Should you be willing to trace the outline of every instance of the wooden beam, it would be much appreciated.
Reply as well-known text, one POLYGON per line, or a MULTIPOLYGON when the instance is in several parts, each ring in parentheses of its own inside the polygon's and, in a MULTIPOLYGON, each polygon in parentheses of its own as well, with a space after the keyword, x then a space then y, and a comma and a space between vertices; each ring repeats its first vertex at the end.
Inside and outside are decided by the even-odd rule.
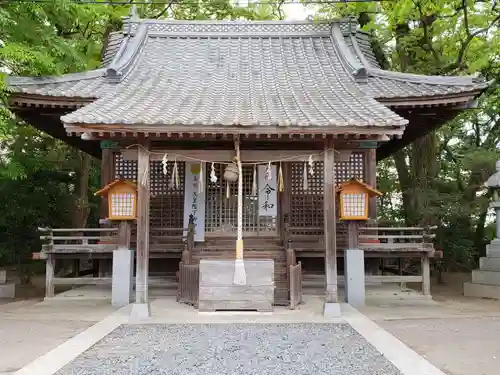
MULTIPOLYGON (((291 162, 300 162, 307 161, 312 153, 314 161, 323 161, 322 150, 241 150, 241 154, 242 162, 263 162, 280 160, 295 157, 291 162)), ((155 153, 150 155, 151 161, 162 161, 164 153, 172 155, 167 159, 172 160, 175 158, 179 161, 192 161, 192 159, 206 160, 215 162, 232 160, 234 156, 234 150, 204 150, 154 149, 155 153)), ((121 150, 123 159, 132 161, 137 160, 137 152, 135 148, 121 150)), ((339 161, 345 161, 349 160, 352 150, 335 150, 339 161)))
POLYGON ((267 136, 269 133, 271 136, 280 134, 284 135, 288 135, 292 137, 301 135, 308 136, 323 134, 330 136, 334 134, 341 134, 345 136, 366 135, 393 134, 403 134, 405 129, 403 125, 387 126, 364 127, 350 126, 339 126, 329 127, 326 129, 322 126, 293 127, 283 126, 279 127, 217 126, 199 126, 190 124, 176 125, 163 125, 159 124, 151 125, 111 124, 66 124, 65 127, 67 132, 89 132, 87 131, 111 133, 112 132, 132 132, 136 134, 153 133, 184 135, 188 135, 192 133, 196 135, 209 132, 210 133, 222 134, 223 138, 235 134, 241 135, 250 134, 267 136))
MULTIPOLYGON (((112 277, 77 277, 79 278, 71 277, 59 277, 54 279, 54 285, 112 285, 112 277)), ((150 285, 160 286, 164 287, 170 283, 172 283, 171 285, 174 285, 171 280, 167 278, 163 277, 151 277, 148 281, 149 286, 150 285)))
POLYGON ((136 303, 141 304, 148 303, 148 283, 149 261, 149 213, 150 209, 149 182, 150 173, 149 168, 150 161, 149 154, 149 142, 143 139, 139 141, 141 146, 137 149, 138 157, 138 185, 137 220, 137 243, 136 266, 136 303))
POLYGON ((334 177, 335 155, 333 147, 333 140, 326 140, 324 152, 324 225, 325 247, 325 270, 326 280, 325 303, 334 303, 338 302, 337 283, 336 235, 336 202, 334 177))

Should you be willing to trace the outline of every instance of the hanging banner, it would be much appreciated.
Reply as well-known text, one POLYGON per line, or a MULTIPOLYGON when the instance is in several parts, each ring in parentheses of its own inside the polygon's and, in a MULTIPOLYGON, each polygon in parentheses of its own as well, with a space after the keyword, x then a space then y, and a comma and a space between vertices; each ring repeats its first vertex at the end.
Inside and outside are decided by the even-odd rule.
MULTIPOLYGON (((200 175, 204 177, 206 174, 205 163, 198 163, 186 162, 185 167, 185 185, 184 208, 184 228, 188 228, 190 215, 193 215, 195 228, 194 242, 203 242, 205 233, 205 198, 206 194, 204 180, 201 192, 199 187, 200 179, 200 175), (200 173, 202 167, 204 173, 200 173)), ((184 236, 188 235, 186 230, 184 236)))
POLYGON ((271 165, 271 180, 265 180, 267 165, 258 165, 258 196, 259 212, 259 216, 277 216, 277 169, 275 165, 271 165))

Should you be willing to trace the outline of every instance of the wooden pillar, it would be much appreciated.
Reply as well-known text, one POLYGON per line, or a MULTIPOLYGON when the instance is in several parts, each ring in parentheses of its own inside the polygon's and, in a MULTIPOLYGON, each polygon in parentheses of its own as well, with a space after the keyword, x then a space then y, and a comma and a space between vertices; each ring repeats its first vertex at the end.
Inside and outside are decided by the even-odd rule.
MULTIPOLYGON (((376 166, 376 149, 367 149, 365 156, 365 175, 366 183, 375 189, 377 187, 376 166)), ((371 197, 369 203, 368 213, 370 219, 377 219, 377 197, 371 197)))
POLYGON ((80 275, 80 259, 78 258, 79 259, 74 259, 73 262, 72 270, 74 277, 79 277, 80 275))
POLYGON ((46 266, 46 285, 45 298, 49 298, 54 297, 55 288, 54 287, 54 281, 55 259, 55 254, 49 253, 48 255, 47 253, 46 266))
POLYGON ((105 277, 107 276, 108 268, 108 264, 107 259, 99 259, 98 262, 98 277, 101 278, 105 277))
MULTIPOLYGON (((150 172, 149 169, 150 160, 149 153, 149 142, 146 140, 141 140, 138 149, 138 163, 137 184, 138 190, 137 213, 137 239, 136 262, 136 305, 148 305, 149 301, 148 294, 149 252, 149 214, 150 210, 149 183, 150 172)), ((145 309, 140 306, 134 314, 134 308, 132 314, 143 317, 149 316, 149 305, 145 309)))
POLYGON ((118 239, 118 247, 128 249, 132 248, 131 247, 131 225, 129 221, 122 220, 119 224, 118 239))
MULTIPOLYGON (((113 151, 109 149, 102 149, 101 172, 101 186, 105 186, 110 183, 113 179, 114 170, 113 155, 113 151)), ((107 196, 104 196, 101 201, 100 206, 100 218, 106 218, 108 214, 108 201, 107 196)))
MULTIPOLYGON (((365 153, 365 182, 372 187, 375 188, 377 187, 376 169, 376 149, 367 149, 365 153)), ((365 261, 367 265, 367 269, 369 274, 377 275, 381 275, 381 263, 383 262, 383 258, 366 258, 365 261)), ((369 201, 368 214, 369 219, 376 220, 377 218, 377 197, 371 197, 369 201)))
POLYGON ((334 168, 335 164, 333 142, 333 140, 328 140, 325 142, 324 163, 324 225, 325 247, 325 278, 326 282, 325 303, 338 303, 337 282, 337 270, 336 247, 336 200, 334 168))
MULTIPOLYGON (((280 231, 282 240, 285 240, 285 229, 286 225, 285 220, 285 216, 288 215, 288 226, 291 212, 291 199, 292 185, 291 162, 283 162, 282 165, 284 186, 284 190, 281 194, 280 225, 280 231)), ((284 245, 287 246, 286 242, 284 245)))

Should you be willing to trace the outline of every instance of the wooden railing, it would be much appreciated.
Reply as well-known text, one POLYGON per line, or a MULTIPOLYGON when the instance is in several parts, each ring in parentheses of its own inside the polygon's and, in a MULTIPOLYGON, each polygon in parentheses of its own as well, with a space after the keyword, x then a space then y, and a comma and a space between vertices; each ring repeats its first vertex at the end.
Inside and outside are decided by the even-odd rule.
MULTIPOLYGON (((431 232, 438 228, 434 226, 424 227, 363 227, 359 228, 359 248, 367 252, 375 253, 381 256, 385 254, 397 254, 399 263, 392 271, 400 275, 384 275, 378 276, 380 282, 399 282, 401 287, 405 287, 407 282, 416 282, 422 284, 422 295, 430 295, 430 258, 435 256, 435 252, 434 245, 432 241, 436 236, 431 232), (420 270, 413 274, 404 271, 403 258, 408 256, 413 257, 420 257, 420 270)), ((382 261, 382 272, 387 270, 382 261)))
POLYGON ((365 251, 378 252, 424 252, 433 253, 435 248, 432 241, 436 234, 430 233, 438 227, 380 227, 374 226, 372 227, 363 227, 359 228, 359 247, 365 251))
MULTIPOLYGON (((40 238, 44 243, 42 246, 42 254, 55 253, 65 254, 78 253, 102 253, 111 252, 117 248, 118 234, 118 228, 59 228, 55 229, 47 228, 38 228, 42 234, 40 238)), ((41 259, 45 256, 41 255, 41 259)))
MULTIPOLYGON (((113 252, 121 245, 131 249, 134 238, 130 232, 129 224, 108 228, 59 228, 55 229, 47 228, 38 228, 42 234, 40 238, 43 242, 41 252, 33 254, 34 259, 46 259, 46 297, 54 297, 54 285, 92 285, 111 284, 112 280, 103 273, 99 265, 99 272, 92 277, 80 277, 80 260, 85 253, 90 257, 111 258, 113 252), (56 258, 74 259, 72 277, 55 277, 56 258)), ((150 239, 150 253, 159 255, 173 251, 182 252, 182 256, 189 260, 194 244, 194 228, 191 224, 189 228, 152 228, 150 239), (167 235, 163 233, 177 233, 177 235, 167 235), (187 236, 183 237, 183 231, 187 231, 187 236)), ((95 268, 89 273, 95 273, 95 268)))
MULTIPOLYGON (((403 286, 408 282, 422 283, 422 291, 424 295, 430 295, 430 258, 441 256, 434 249, 433 240, 436 236, 432 232, 437 227, 377 227, 367 223, 361 227, 356 226, 357 240, 354 248, 358 248, 364 250, 366 258, 396 259, 399 263, 392 271, 391 275, 366 275, 366 282, 399 283, 403 286), (403 259, 420 258, 420 265, 416 272, 411 273, 404 271, 403 259)), ((310 227, 306 228, 292 227, 285 221, 283 235, 284 245, 288 250, 292 250, 295 258, 295 254, 302 256, 324 256, 325 247, 323 238, 324 228, 320 227, 310 227)), ((339 238, 337 238, 337 257, 344 257, 344 252, 348 247, 346 239, 342 240, 343 245, 339 248, 339 238)), ((291 264, 287 263, 287 278, 291 281, 290 268, 291 264)), ((382 264, 382 271, 387 271, 382 264)))
MULTIPOLYGON (((41 258, 44 259, 44 255, 48 253, 70 254, 87 253, 110 253, 118 247, 119 239, 119 228, 115 227, 109 228, 58 228, 54 229, 48 228, 38 228, 42 234, 39 238, 43 241, 41 258)), ((150 228, 150 253, 156 253, 181 252, 186 248, 192 251, 194 244, 194 228, 150 228), (182 234, 187 231, 186 237, 182 234)), ((130 238, 130 242, 134 245, 136 244, 136 237, 134 233, 130 238)))

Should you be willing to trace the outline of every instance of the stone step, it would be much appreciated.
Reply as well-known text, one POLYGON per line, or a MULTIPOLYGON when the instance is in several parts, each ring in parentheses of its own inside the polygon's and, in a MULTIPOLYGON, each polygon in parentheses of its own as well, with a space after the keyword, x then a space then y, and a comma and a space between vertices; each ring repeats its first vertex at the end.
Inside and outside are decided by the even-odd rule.
POLYGON ((480 270, 487 271, 493 271, 500 272, 500 258, 495 258, 481 257, 480 260, 479 264, 480 266, 480 270))
POLYGON ((493 285, 497 285, 500 286, 500 272, 490 271, 477 270, 473 270, 472 273, 472 283, 481 284, 493 285))
POLYGON ((496 285, 492 285, 478 284, 468 282, 464 284, 464 296, 470 297, 483 298, 487 298, 496 299, 500 300, 500 286, 496 285))
POLYGON ((500 246, 491 244, 490 244, 486 246, 486 256, 489 258, 500 258, 500 246))

